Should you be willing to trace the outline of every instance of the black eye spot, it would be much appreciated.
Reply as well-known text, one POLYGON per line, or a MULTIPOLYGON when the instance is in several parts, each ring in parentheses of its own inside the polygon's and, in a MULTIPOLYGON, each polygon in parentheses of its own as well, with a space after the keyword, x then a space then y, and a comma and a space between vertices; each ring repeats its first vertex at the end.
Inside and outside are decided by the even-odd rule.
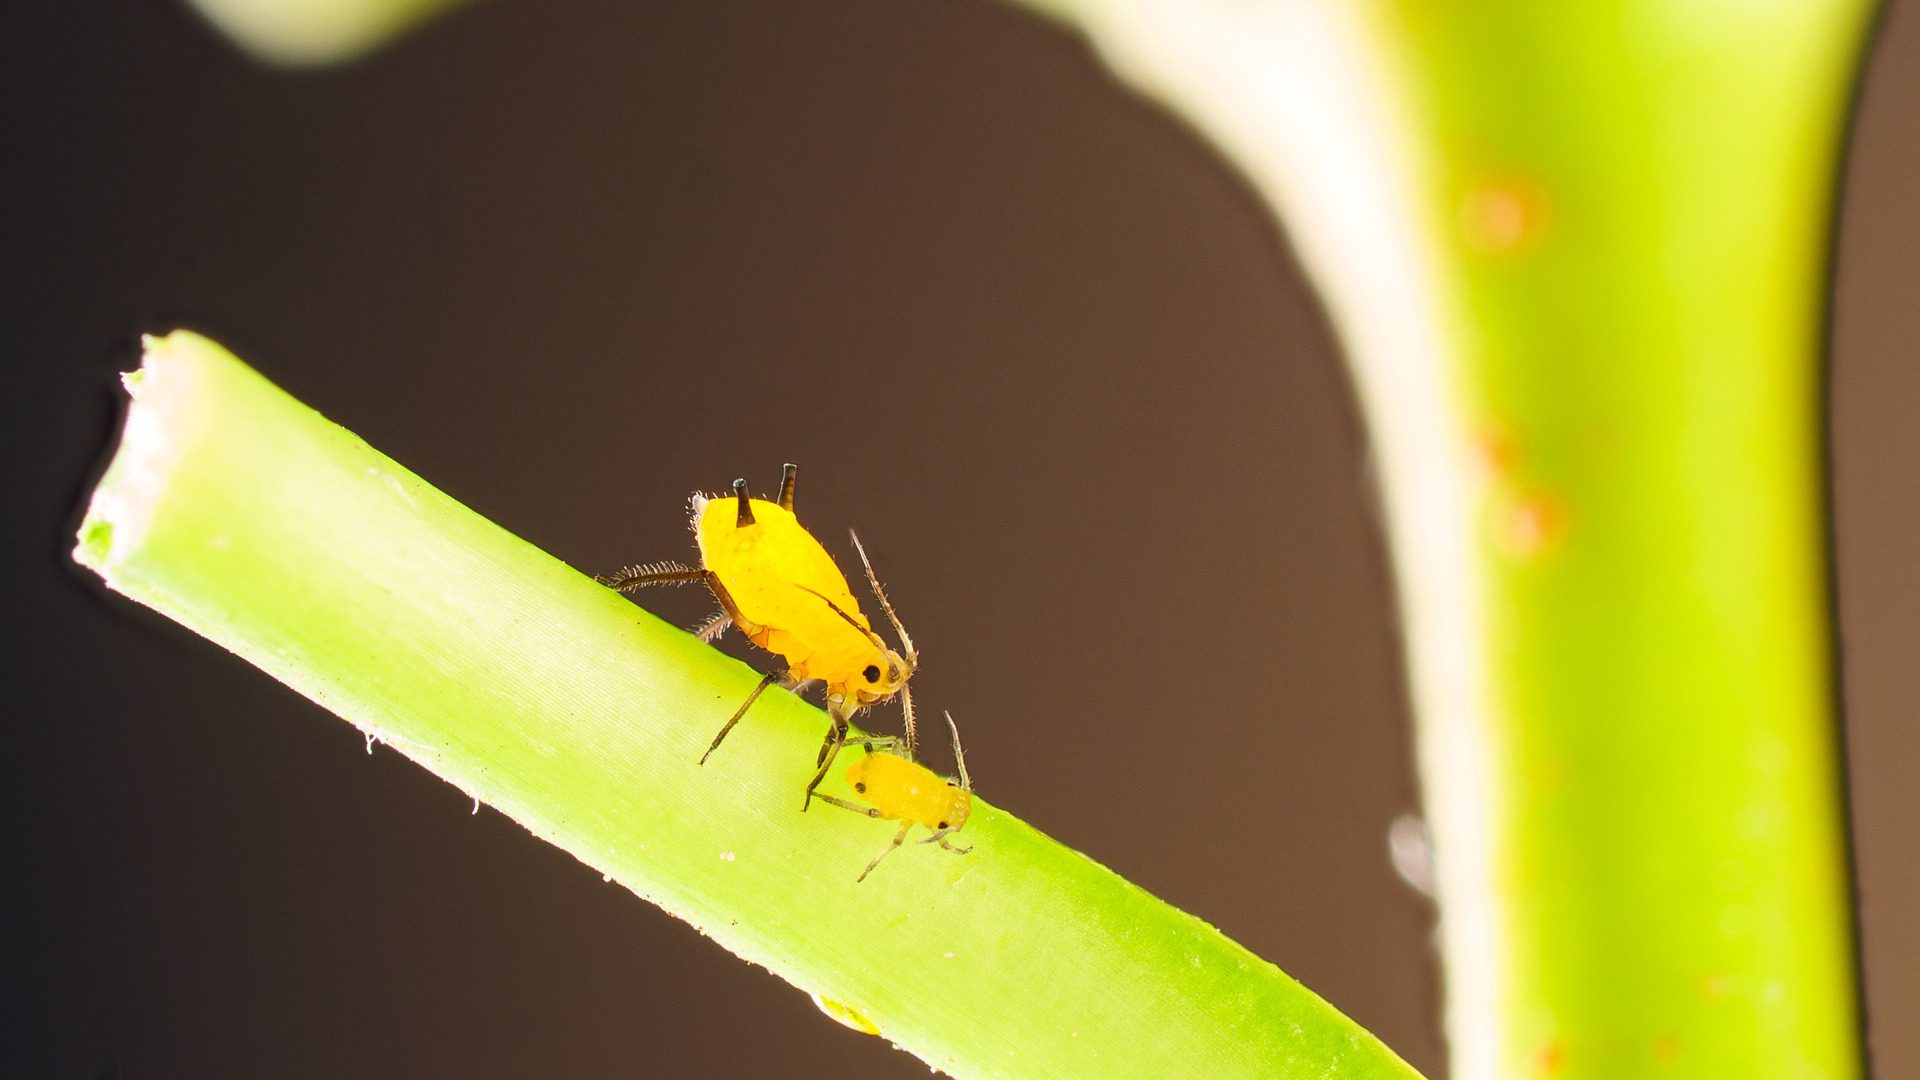
POLYGON ((880 671, 878 667, 874 665, 868 665, 862 673, 864 678, 870 683, 874 683, 880 680, 880 671))
POLYGON ((867 789, 867 785, 863 782, 859 782, 854 785, 856 792, 861 793, 865 793, 867 789))
POLYGON ((944 821, 940 821, 937 826, 938 829, 944 829, 949 827, 948 822, 944 821))

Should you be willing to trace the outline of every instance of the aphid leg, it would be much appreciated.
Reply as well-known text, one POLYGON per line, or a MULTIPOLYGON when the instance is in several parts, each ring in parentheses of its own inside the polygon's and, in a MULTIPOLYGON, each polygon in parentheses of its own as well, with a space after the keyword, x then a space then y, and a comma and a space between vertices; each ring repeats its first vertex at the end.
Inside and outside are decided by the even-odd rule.
POLYGON ((854 706, 850 706, 844 698, 836 696, 830 692, 827 696, 825 703, 830 725, 816 758, 816 767, 822 769, 826 768, 832 756, 848 738, 851 716, 859 710, 854 706))
POLYGON ((792 513, 794 506, 794 492, 797 476, 797 466, 791 463, 783 464, 782 478, 777 500, 779 506, 792 513))
POLYGON ((696 581, 708 581, 711 573, 704 569, 696 569, 677 562, 668 561, 627 567, 615 574, 595 576, 595 580, 599 583, 619 591, 626 591, 637 588, 661 584, 683 584, 696 581))
POLYGON ((753 633, 757 628, 743 617, 737 605, 718 576, 708 569, 687 567, 683 564, 669 561, 629 567, 613 575, 595 576, 597 582, 620 591, 661 584, 683 584, 697 581, 705 583, 724 609, 724 613, 700 627, 696 633, 702 640, 710 642, 724 631, 728 622, 741 627, 744 632, 753 633))
POLYGON ((917 842, 923 844, 937 844, 941 847, 956 854, 967 854, 972 851, 972 847, 956 847, 948 839, 952 832, 953 828, 943 828, 917 842))
POLYGON ((912 822, 905 822, 900 828, 895 835, 889 846, 873 859, 856 879, 856 883, 863 882, 880 861, 897 849, 903 844, 908 833, 912 826, 912 822))
POLYGON ((899 748, 904 740, 897 736, 886 736, 864 735, 858 741, 860 746, 868 755, 877 750, 893 750, 899 748))
POLYGON ((817 769, 807 785, 803 799, 803 812, 808 808, 818 786, 830 769, 837 754, 846 741, 848 722, 839 707, 829 701, 830 728, 826 735, 817 759, 817 769))
POLYGON ((706 584, 733 623, 741 628, 742 632, 751 634, 757 631, 756 625, 745 619, 736 603, 718 575, 709 570, 703 570, 706 584))
POLYGON ((733 489, 737 502, 736 528, 743 528, 755 524, 746 482, 743 477, 734 481, 733 489))
POLYGON ((822 801, 860 814, 872 818, 877 818, 882 815, 878 808, 864 806, 849 800, 842 799, 827 793, 820 793, 816 792, 814 797, 822 801))
POLYGON ((702 765, 727 736, 761 694, 781 676, 775 673, 769 673, 763 677, 746 699, 726 722, 715 737, 707 750, 698 761, 702 765))
POLYGON ((716 613, 693 630, 696 637, 703 642, 710 643, 719 638, 732 623, 732 616, 724 610, 716 613))

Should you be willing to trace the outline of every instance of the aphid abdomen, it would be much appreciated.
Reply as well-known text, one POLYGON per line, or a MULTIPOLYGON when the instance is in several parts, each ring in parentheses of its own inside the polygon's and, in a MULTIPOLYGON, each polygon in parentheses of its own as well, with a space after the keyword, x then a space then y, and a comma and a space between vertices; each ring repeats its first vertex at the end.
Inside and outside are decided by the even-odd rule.
POLYGON ((796 681, 820 680, 828 684, 830 692, 839 689, 841 680, 837 678, 838 673, 832 664, 819 662, 818 654, 805 646, 790 634, 779 633, 771 636, 772 642, 769 648, 786 658, 796 681))
POLYGON ((816 596, 798 589, 786 588, 774 603, 757 597, 758 602, 735 600, 757 625, 747 635, 757 646, 784 658, 798 679, 821 679, 831 684, 846 683, 875 661, 876 650, 872 642, 831 612, 816 596), (817 617, 820 610, 826 610, 828 622, 817 617))
POLYGON ((822 546, 779 505, 754 499, 755 523, 736 528, 733 500, 714 499, 704 507, 696 532, 704 566, 718 575, 745 616, 757 624, 798 629, 815 624, 825 627, 844 624, 820 598, 824 596, 866 626, 846 580, 822 546))
POLYGON ((797 680, 819 679, 834 685, 845 666, 834 663, 835 657, 829 653, 823 653, 815 643, 802 634, 778 629, 768 634, 768 642, 764 647, 784 657, 797 680))
POLYGON ((846 580, 823 547, 779 504, 752 499, 753 523, 740 526, 735 500, 713 499, 702 505, 695 529, 704 565, 714 572, 747 622, 748 637, 758 646, 785 659, 795 679, 820 679, 836 687, 845 685, 872 663, 872 641, 833 610, 838 606, 864 628, 869 625, 852 596, 846 580))
POLYGON ((859 797, 875 807, 883 818, 912 822, 930 829, 940 828, 948 819, 956 790, 929 769, 907 759, 888 753, 873 753, 864 757, 848 771, 848 779, 859 797))

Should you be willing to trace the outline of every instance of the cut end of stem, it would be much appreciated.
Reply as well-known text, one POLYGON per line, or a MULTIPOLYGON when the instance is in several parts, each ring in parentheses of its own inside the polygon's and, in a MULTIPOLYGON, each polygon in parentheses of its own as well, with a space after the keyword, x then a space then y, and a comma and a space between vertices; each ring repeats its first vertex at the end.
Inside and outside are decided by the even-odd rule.
POLYGON ((120 443, 106 472, 92 496, 77 537, 73 558, 113 584, 112 568, 120 553, 139 545, 152 518, 154 505, 167 487, 167 477, 184 443, 196 428, 189 415, 194 386, 205 371, 216 365, 244 366, 221 346, 191 331, 178 330, 166 335, 143 335, 143 366, 121 376, 130 400, 120 443))

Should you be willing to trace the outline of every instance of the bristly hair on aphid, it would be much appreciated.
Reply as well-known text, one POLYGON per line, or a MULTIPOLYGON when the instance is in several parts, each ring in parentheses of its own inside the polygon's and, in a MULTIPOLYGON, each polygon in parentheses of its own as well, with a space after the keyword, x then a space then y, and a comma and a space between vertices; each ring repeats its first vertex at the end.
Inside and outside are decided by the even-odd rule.
POLYGON ((624 568, 613 575, 596 575, 594 580, 600 584, 620 590, 628 589, 644 583, 681 585, 697 579, 690 577, 685 580, 656 580, 662 575, 687 573, 692 575, 694 568, 672 560, 650 563, 637 564, 624 568), (650 579, 643 583, 638 579, 650 579))

